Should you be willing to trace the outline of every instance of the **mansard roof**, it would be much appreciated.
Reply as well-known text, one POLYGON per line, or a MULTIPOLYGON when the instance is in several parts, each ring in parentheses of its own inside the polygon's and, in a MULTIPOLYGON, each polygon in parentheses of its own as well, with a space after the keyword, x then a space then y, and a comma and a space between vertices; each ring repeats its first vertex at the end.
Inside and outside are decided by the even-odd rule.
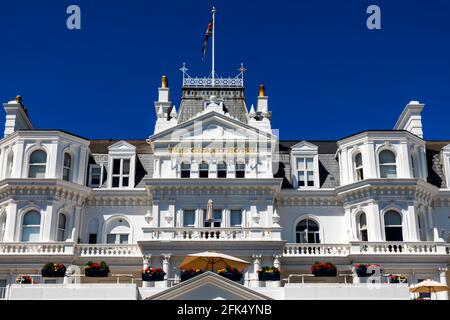
POLYGON ((235 118, 244 123, 247 123, 247 113, 248 113, 244 97, 244 88, 228 87, 230 88, 218 87, 207 87, 203 88, 183 87, 182 92, 182 96, 179 110, 178 121, 179 124, 191 119, 204 110, 204 104, 209 101, 211 95, 217 96, 219 100, 223 99, 224 106, 230 115, 235 118))

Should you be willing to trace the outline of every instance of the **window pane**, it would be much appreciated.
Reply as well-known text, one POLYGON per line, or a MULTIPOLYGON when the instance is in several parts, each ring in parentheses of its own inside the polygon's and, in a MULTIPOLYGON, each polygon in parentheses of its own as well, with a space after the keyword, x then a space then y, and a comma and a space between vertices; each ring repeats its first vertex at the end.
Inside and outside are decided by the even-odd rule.
POLYGON ((27 242, 38 242, 39 240, 40 227, 28 227, 24 226, 23 228, 22 237, 22 241, 27 242))
POLYGON ((306 158, 306 169, 309 170, 313 170, 313 158, 306 158))
POLYGON ((390 211, 386 213, 384 217, 385 223, 385 225, 390 226, 396 225, 397 226, 401 226, 402 224, 402 220, 401 215, 394 211, 390 211))
POLYGON ((194 226, 195 220, 195 211, 193 210, 186 210, 184 211, 183 220, 183 225, 186 226, 194 226))
POLYGON ((128 240, 129 236, 128 234, 120 234, 120 244, 128 244, 128 240))
POLYGON ((63 171, 63 180, 68 181, 70 180, 70 170, 66 168, 64 168, 63 171))
POLYGON ((215 220, 221 220, 222 218, 222 210, 218 209, 217 209, 213 211, 213 216, 215 220))
POLYGON ((71 165, 71 156, 67 153, 65 153, 64 156, 64 165, 65 167, 69 167, 70 169, 71 165))
POLYGON ((88 243, 91 244, 96 244, 97 240, 97 234, 89 234, 89 238, 88 243))
POLYGON ((298 158, 297 161, 297 166, 298 170, 305 170, 305 158, 298 158))
POLYGON ((129 186, 129 178, 127 177, 123 177, 122 182, 122 186, 125 187, 129 186))
POLYGON ((101 168, 99 167, 92 167, 91 169, 92 175, 100 175, 101 173, 101 168))
POLYGON ((396 170, 396 166, 394 165, 381 165, 380 168, 380 174, 381 178, 395 178, 397 177, 396 170))
POLYGON ((58 229, 57 241, 65 241, 65 230, 58 229))
POLYGON ((383 150, 385 151, 380 152, 379 156, 380 164, 386 163, 390 163, 391 164, 396 162, 394 153, 388 150, 383 150))
POLYGON ((314 175, 312 171, 308 171, 307 174, 308 186, 314 186, 314 175))
POLYGON ((37 164, 35 163, 42 164, 46 164, 46 160, 47 156, 45 151, 39 150, 37 150, 32 153, 30 157, 30 164, 37 164))
POLYGON ((386 237, 386 241, 403 241, 402 231, 402 227, 386 227, 385 230, 386 237))
POLYGON ((63 229, 65 229, 66 225, 66 216, 64 214, 60 213, 59 216, 58 224, 58 228, 63 229))
POLYGON ((129 174, 130 170, 130 159, 124 159, 123 162, 123 174, 125 175, 129 174))
POLYGON ((29 211, 25 216, 23 220, 23 225, 40 225, 40 221, 41 217, 40 213, 36 211, 29 211))
POLYGON ((30 165, 29 170, 29 178, 45 178, 46 165, 30 165))
POLYGON ((355 163, 356 167, 358 167, 362 166, 362 157, 361 153, 358 153, 355 158, 355 163))
POLYGON ((114 244, 116 240, 116 234, 107 234, 107 243, 110 244, 114 244))
POLYGON ((112 182, 112 187, 116 188, 119 187, 119 177, 113 177, 112 182))
POLYGON ((113 174, 120 174, 120 159, 113 159, 113 174))
POLYGON ((230 215, 230 225, 233 226, 240 226, 242 223, 242 214, 240 210, 231 210, 230 215))
POLYGON ((91 179, 91 185, 94 186, 99 186, 100 184, 100 177, 98 176, 93 176, 91 179))

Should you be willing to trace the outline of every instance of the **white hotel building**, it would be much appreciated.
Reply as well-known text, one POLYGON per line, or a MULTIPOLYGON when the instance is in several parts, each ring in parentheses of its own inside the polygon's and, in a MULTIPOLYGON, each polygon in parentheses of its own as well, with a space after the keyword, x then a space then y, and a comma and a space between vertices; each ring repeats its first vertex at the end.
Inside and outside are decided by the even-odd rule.
MULTIPOLYGON (((413 100, 404 108, 392 130, 363 131, 336 141, 282 141, 272 131, 269 101, 262 86, 254 106, 248 107, 244 98, 244 81, 242 73, 237 77, 212 79, 189 77, 184 67, 182 94, 179 109, 172 104, 167 79, 163 77, 155 107, 157 119, 146 140, 90 140, 62 130, 34 128, 20 97, 3 105, 6 112, 4 137, 0 141, 0 299, 187 299, 191 298, 262 299, 411 299, 407 286, 427 278, 447 283, 450 254, 450 141, 424 141, 421 114, 425 105, 413 100), (209 273, 180 284, 178 265, 186 255, 203 251, 214 251, 238 257, 251 263, 245 271, 241 285, 209 273), (353 270, 354 263, 379 263, 384 274, 405 275, 409 284, 380 283, 372 284, 360 283, 353 270), (88 278, 76 272, 89 260, 108 262, 112 275, 107 278, 88 278), (46 279, 39 276, 41 268, 47 262, 63 263, 76 273, 61 279, 46 279), (325 279, 311 277, 310 267, 316 261, 329 261, 337 266, 338 276, 325 279), (143 266, 162 267, 168 280, 154 284, 144 283, 139 279, 143 266), (274 265, 282 269, 282 282, 260 282, 256 271, 265 265, 274 265), (205 224, 205 208, 210 198, 214 204, 214 221, 205 224), (16 276, 32 275, 36 283, 25 285, 15 284, 16 276)), ((432 298, 448 299, 448 293, 440 293, 432 298)))

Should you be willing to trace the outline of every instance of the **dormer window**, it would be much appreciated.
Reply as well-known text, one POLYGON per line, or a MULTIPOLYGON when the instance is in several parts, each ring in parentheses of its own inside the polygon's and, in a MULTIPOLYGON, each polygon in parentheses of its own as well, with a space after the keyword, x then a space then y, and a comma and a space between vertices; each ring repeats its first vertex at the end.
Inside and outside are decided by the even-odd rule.
POLYGON ((191 167, 190 163, 184 162, 182 162, 180 166, 181 178, 190 178, 191 167))
POLYGON ((396 178, 397 176, 396 157, 394 153, 392 151, 388 150, 384 150, 379 153, 379 159, 380 177, 383 178, 396 178))
MULTIPOLYGON (((136 160, 136 147, 124 141, 119 141, 109 147, 108 160, 108 188, 134 188, 136 160)), ((96 175, 94 177, 94 185, 100 186, 102 182, 100 170, 100 182, 98 179, 98 169, 92 169, 96 171, 96 175)), ((94 168, 98 167, 90 167, 94 168)), ((91 181, 92 183, 92 176, 91 181)))
POLYGON ((129 186, 130 174, 130 159, 113 159, 112 185, 112 188, 116 188, 127 187, 129 186))
POLYGON ((95 188, 101 187, 103 180, 103 167, 99 165, 95 164, 90 164, 89 167, 89 186, 95 188))
POLYGON ((305 141, 303 141, 292 147, 291 159, 293 174, 292 180, 294 188, 319 188, 319 173, 318 148, 317 146, 305 141))
POLYGON ((360 181, 364 180, 363 166, 362 159, 362 155, 359 151, 359 153, 357 153, 354 159, 355 174, 356 180, 356 181, 360 181))
POLYGON ((313 165, 314 159, 310 157, 298 157, 297 160, 298 185, 299 187, 303 187, 307 186, 310 187, 314 187, 314 172, 313 165))

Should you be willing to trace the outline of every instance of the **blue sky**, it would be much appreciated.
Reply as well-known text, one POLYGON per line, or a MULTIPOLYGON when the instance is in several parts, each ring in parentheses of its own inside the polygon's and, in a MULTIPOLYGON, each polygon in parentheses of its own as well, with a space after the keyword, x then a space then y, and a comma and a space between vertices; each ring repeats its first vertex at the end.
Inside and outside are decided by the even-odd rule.
POLYGON ((248 106, 255 102, 259 84, 264 82, 273 116, 273 128, 279 129, 281 139, 338 139, 366 129, 391 129, 407 102, 416 99, 426 104, 423 116, 425 138, 429 140, 450 139, 449 121, 450 111, 450 0, 343 1, 259 1, 241 0, 199 1, 89 0, 53 1, 49 0, 33 1, 16 0, 0 2, 0 100, 5 103, 19 94, 23 96, 34 126, 38 128, 60 128, 91 139, 144 139, 153 132, 155 118, 153 101, 157 99, 157 90, 162 73, 168 76, 174 102, 178 108, 181 88, 181 63, 186 62, 192 77, 209 75, 210 62, 201 62, 201 45, 212 5, 218 8, 216 27, 216 69, 220 76, 235 76, 241 61, 246 65, 246 99, 248 106), (81 6, 82 30, 70 31, 66 28, 66 9, 71 3, 81 6), (382 14, 382 30, 366 29, 366 8, 371 4, 380 5, 382 14))

